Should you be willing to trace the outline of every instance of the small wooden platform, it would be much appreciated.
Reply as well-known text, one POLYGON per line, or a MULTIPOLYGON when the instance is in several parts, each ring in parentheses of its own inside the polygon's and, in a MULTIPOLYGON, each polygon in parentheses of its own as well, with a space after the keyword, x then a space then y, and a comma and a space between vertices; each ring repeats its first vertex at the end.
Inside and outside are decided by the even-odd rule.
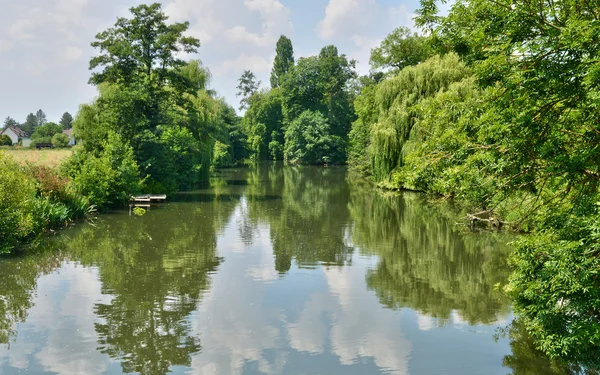
POLYGON ((150 210, 153 203, 162 203, 166 201, 168 195, 162 194, 144 194, 146 195, 132 196, 130 197, 129 214, 131 216, 133 207, 141 207, 150 210))
POLYGON ((130 200, 132 202, 162 202, 166 201, 167 197, 167 195, 163 194, 145 194, 147 195, 132 196, 130 200))

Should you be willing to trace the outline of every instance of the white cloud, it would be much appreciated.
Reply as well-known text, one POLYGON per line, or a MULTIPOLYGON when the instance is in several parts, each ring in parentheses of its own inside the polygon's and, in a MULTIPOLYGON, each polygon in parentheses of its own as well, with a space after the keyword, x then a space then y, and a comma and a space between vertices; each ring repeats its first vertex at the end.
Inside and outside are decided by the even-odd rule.
POLYGON ((373 23, 379 8, 378 3, 374 0, 330 0, 325 10, 325 18, 319 22, 318 27, 319 36, 324 39, 331 39, 335 37, 342 37, 349 36, 362 31, 373 23))
POLYGON ((0 40, 0 53, 4 52, 8 52, 12 49, 13 43, 7 40, 0 40))
POLYGON ((215 75, 224 75, 230 73, 240 73, 246 70, 250 70, 255 73, 268 72, 272 68, 268 59, 261 55, 243 53, 233 59, 227 60, 213 69, 215 75))
POLYGON ((80 59, 81 59, 83 53, 82 49, 75 46, 67 46, 65 49, 65 57, 67 60, 76 61, 80 59))

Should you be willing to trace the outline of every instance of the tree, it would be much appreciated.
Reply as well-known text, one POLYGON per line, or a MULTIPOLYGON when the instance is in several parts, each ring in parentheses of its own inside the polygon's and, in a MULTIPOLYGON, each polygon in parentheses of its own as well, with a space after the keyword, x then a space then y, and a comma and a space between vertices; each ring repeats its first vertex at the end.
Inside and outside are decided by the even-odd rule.
POLYGON ((343 163, 345 158, 344 151, 343 142, 341 138, 332 134, 330 127, 323 115, 318 112, 305 111, 295 120, 288 127, 285 134, 285 158, 287 162, 306 164, 330 164, 343 163))
POLYGON ((379 47, 372 49, 370 61, 372 70, 387 69, 391 69, 396 72, 408 66, 416 65, 426 60, 433 55, 432 49, 428 46, 426 38, 415 33, 411 33, 409 28, 404 27, 399 27, 385 38, 379 47))
POLYGON ((355 117, 352 105, 353 98, 350 96, 348 82, 357 76, 354 70, 355 62, 347 59, 345 55, 339 55, 338 50, 335 46, 326 46, 321 51, 319 55, 300 59, 296 65, 291 68, 288 74, 284 77, 281 88, 284 100, 284 109, 287 123, 291 122, 306 110, 319 111, 327 117, 333 133, 345 139, 355 117))
POLYGON ((240 101, 240 110, 247 109, 249 105, 249 101, 252 95, 259 89, 261 83, 259 80, 257 83, 254 73, 248 70, 246 70, 238 80, 239 83, 237 87, 238 91, 237 96, 242 98, 240 101))
POLYGON ((17 127, 19 126, 19 123, 15 120, 9 116, 7 116, 4 122, 4 126, 5 130, 8 126, 12 126, 17 127))
POLYGON ((47 138, 51 138, 56 134, 61 134, 63 129, 62 126, 52 122, 49 122, 37 128, 36 129, 31 138, 34 139, 47 138))
POLYGON ((26 119, 25 123, 21 125, 22 130, 28 135, 31 136, 35 130, 39 125, 38 118, 32 113, 30 113, 26 118, 26 119))
POLYGON ((294 53, 292 43, 290 39, 282 35, 277 43, 276 50, 276 54, 270 80, 271 85, 272 89, 280 86, 282 77, 285 75, 294 64, 294 53))
POLYGON ((59 123, 64 127, 62 128, 66 130, 72 128, 73 121, 73 117, 72 116, 69 112, 65 112, 62 116, 60 121, 59 123))
POLYGON ((41 126, 45 124, 46 124, 47 120, 46 114, 40 109, 36 112, 37 126, 41 126))
POLYGON ((278 151, 283 146, 284 118, 282 108, 282 98, 280 89, 274 89, 270 90, 262 90, 255 93, 252 97, 251 104, 246 113, 243 120, 244 128, 248 138, 248 146, 255 161, 274 160, 283 160, 283 153, 278 151))
POLYGON ((93 73, 89 83, 98 85, 104 82, 128 84, 140 80, 160 86, 174 73, 171 69, 187 65, 185 61, 177 57, 179 53, 196 53, 200 45, 200 41, 196 38, 184 36, 189 26, 188 22, 167 25, 165 21, 169 18, 163 13, 159 2, 130 8, 133 19, 119 18, 113 27, 96 35, 96 40, 91 45, 99 50, 99 55, 90 60, 90 70, 101 69, 101 71, 93 73))

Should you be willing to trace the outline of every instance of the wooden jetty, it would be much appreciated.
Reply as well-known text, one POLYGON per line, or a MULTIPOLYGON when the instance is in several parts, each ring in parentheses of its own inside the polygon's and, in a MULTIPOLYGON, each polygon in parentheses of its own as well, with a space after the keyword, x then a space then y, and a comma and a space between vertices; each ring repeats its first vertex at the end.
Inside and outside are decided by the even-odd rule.
POLYGON ((165 202, 167 198, 167 194, 144 194, 146 195, 132 196, 130 198, 129 213, 131 217, 133 207, 141 207, 150 210, 152 204, 165 202))
POLYGON ((132 196, 130 200, 131 202, 148 203, 154 202, 161 203, 166 201, 167 197, 167 195, 163 194, 145 194, 147 195, 132 196))

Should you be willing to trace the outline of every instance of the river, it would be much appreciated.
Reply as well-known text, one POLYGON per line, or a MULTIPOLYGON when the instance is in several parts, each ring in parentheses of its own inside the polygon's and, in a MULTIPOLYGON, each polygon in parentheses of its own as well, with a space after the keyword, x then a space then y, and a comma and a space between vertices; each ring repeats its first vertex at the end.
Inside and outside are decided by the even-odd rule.
POLYGON ((510 272, 507 263, 509 235, 469 232, 456 223, 459 212, 449 204, 429 204, 421 194, 381 192, 349 175, 344 168, 288 167, 266 165, 259 168, 218 171, 207 189, 177 195, 140 218, 123 210, 102 215, 90 223, 82 223, 44 239, 30 256, 0 259, 0 374, 119 374, 123 373, 162 374, 375 374, 422 375, 429 374, 554 374, 545 359, 539 356, 516 324, 503 336, 499 331, 514 320, 510 304, 495 287, 506 282, 510 272))

